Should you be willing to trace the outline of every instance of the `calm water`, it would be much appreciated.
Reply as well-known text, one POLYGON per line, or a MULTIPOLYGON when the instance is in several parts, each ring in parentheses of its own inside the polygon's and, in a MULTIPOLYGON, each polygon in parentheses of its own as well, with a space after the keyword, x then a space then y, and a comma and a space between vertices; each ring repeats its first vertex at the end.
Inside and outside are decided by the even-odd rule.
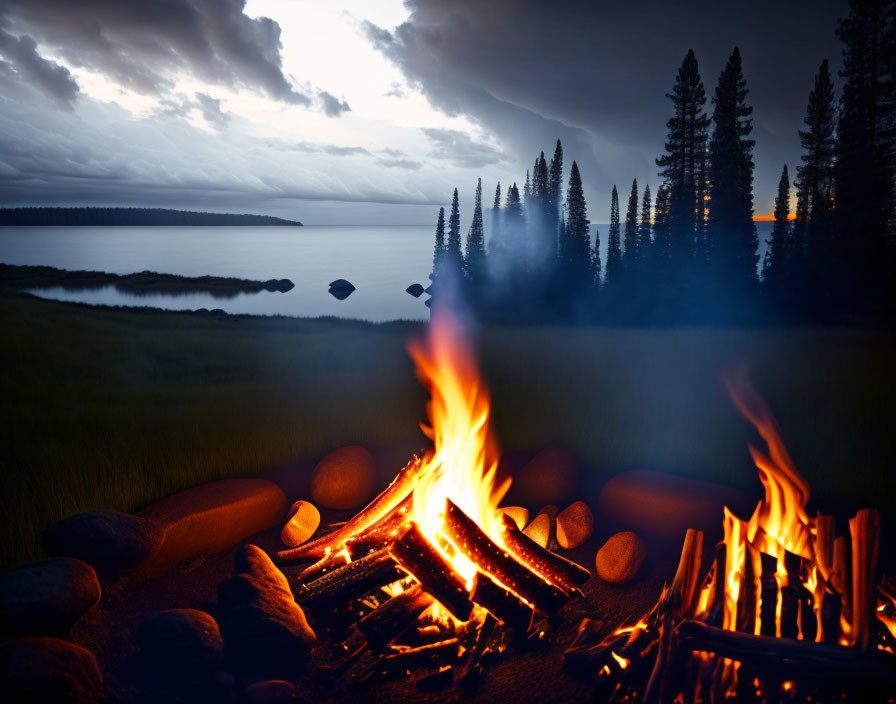
POLYGON ((173 309, 219 308, 232 313, 314 316, 333 315, 379 321, 398 319, 429 319, 424 296, 415 299, 404 291, 412 282, 427 285, 432 262, 433 228, 426 226, 307 226, 289 227, 0 227, 0 262, 12 264, 45 265, 74 270, 94 270, 123 274, 146 270, 190 276, 211 275, 256 279, 289 278, 296 286, 287 293, 263 292, 218 299, 209 294, 139 295, 123 293, 110 286, 92 290, 68 291, 58 288, 34 290, 37 295, 63 300, 100 304, 149 306, 173 309), (358 289, 342 302, 328 294, 328 283, 338 278, 349 279, 358 289))

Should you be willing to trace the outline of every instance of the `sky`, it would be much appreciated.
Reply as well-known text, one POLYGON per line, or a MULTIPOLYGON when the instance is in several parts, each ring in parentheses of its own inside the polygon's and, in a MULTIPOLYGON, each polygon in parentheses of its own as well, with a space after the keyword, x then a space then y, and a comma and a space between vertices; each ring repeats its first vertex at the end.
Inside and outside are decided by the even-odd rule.
POLYGON ((715 0, 612 2, 595 0, 188 0, 3 0, 0 4, 0 205, 119 205, 270 214, 314 224, 430 224, 458 187, 464 222, 468 221, 477 178, 482 178, 485 203, 490 206, 496 183, 521 182, 540 150, 550 156, 558 137, 564 144, 566 175, 573 158, 581 169, 591 221, 607 222, 612 185, 627 195, 633 178, 657 191, 656 158, 663 151, 673 78, 687 49, 694 48, 709 98, 732 47, 740 48, 754 112, 756 213, 770 213, 782 165, 794 172, 800 153, 798 133, 815 72, 824 58, 839 67, 841 49, 835 34, 837 17, 846 14, 846 0, 732 3, 715 0))

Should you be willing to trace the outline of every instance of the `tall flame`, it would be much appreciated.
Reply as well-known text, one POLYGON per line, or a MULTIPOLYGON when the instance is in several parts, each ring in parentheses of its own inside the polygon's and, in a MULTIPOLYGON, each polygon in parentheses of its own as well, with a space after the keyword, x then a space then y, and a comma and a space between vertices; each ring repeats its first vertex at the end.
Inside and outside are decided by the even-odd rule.
POLYGON ((421 424, 424 433, 432 440, 434 447, 424 457, 413 493, 412 517, 430 543, 444 555, 470 588, 477 567, 455 548, 442 532, 444 508, 448 497, 499 545, 504 544, 496 509, 511 484, 510 478, 497 483, 498 452, 490 428, 490 400, 488 390, 481 381, 471 348, 458 321, 443 310, 433 314, 426 343, 413 342, 408 347, 421 381, 432 397, 426 407, 430 425, 421 424))

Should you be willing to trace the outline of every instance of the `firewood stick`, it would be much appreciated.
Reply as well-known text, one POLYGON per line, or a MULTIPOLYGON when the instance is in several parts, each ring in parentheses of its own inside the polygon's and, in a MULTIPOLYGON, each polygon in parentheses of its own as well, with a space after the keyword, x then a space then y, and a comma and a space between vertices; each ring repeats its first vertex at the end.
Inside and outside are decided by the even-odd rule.
MULTIPOLYGON (((818 628, 818 617, 815 611, 815 595, 808 590, 805 585, 811 569, 811 564, 807 559, 802 559, 800 565, 799 604, 799 623, 800 633, 803 640, 811 641, 815 641, 818 628)), ((820 575, 816 574, 816 578, 820 579, 820 575)))
POLYGON ((715 557, 712 569, 713 580, 712 585, 712 598, 709 609, 705 616, 704 621, 710 625, 719 626, 722 624, 724 611, 726 585, 725 584, 725 566, 727 557, 727 547, 723 541, 717 544, 715 557))
POLYGON ((612 658, 612 653, 623 648, 628 639, 628 634, 610 634, 596 645, 579 645, 568 648, 563 654, 563 663, 564 667, 575 672, 595 677, 600 671, 612 658))
POLYGON ((835 645, 839 642, 840 636, 840 620, 842 604, 839 595, 825 588, 822 596, 821 611, 821 624, 824 643, 835 645))
POLYGON ((438 642, 401 650, 381 657, 373 663, 359 679, 365 682, 377 677, 385 676, 404 671, 425 662, 455 655, 460 641, 456 636, 438 642))
POLYGON ((877 510, 862 509, 849 522, 852 552, 852 602, 851 641, 858 647, 868 649, 871 645, 873 633, 870 622, 873 603, 872 599, 874 578, 879 555, 880 535, 880 515, 877 510))
POLYGON ((516 524, 508 515, 504 514, 502 518, 504 531, 504 544, 516 560, 525 564, 535 571, 543 578, 559 586, 566 591, 572 591, 581 586, 590 578, 591 574, 588 570, 578 564, 542 547, 519 529, 516 524))
POLYGON ((496 619, 490 614, 486 614, 476 628, 472 643, 467 643, 465 651, 462 656, 463 660, 458 671, 457 681, 460 686, 468 690, 474 686, 481 678, 481 661, 488 643, 497 625, 496 619))
POLYGON ((800 579, 800 556, 785 550, 784 555, 784 566, 787 577, 787 583, 781 587, 780 634, 782 638, 797 638, 799 631, 798 620, 800 607, 799 603, 800 579))
POLYGON ((344 546, 353 558, 372 550, 378 549, 396 540, 403 532, 407 525, 412 505, 412 496, 410 495, 399 503, 382 518, 345 541, 344 546))
POLYGON ((468 597, 465 583, 443 556, 428 542, 416 523, 412 523, 403 536, 389 548, 390 553, 401 568, 420 582, 426 590, 460 621, 468 620, 473 609, 473 604, 468 597))
POLYGON ((846 623, 851 623, 852 603, 851 565, 849 537, 839 536, 834 540, 834 561, 831 578, 831 584, 841 597, 841 614, 846 623))
POLYGON ((776 577, 777 565, 777 558, 767 553, 761 552, 760 557, 761 570, 760 579, 760 635, 774 637, 777 633, 777 614, 778 582, 776 577))
POLYGON ((694 620, 685 620, 676 627, 680 646, 691 651, 710 652, 719 657, 747 663, 771 676, 779 675, 782 679, 814 683, 820 681, 874 688, 890 692, 896 691, 896 680, 893 676, 896 659, 892 655, 870 651, 866 652, 847 648, 791 639, 752 635, 713 627, 694 620))
POLYGON ((816 516, 815 521, 816 533, 814 539, 814 551, 816 562, 824 582, 829 582, 834 563, 834 551, 835 524, 833 516, 823 515, 819 512, 816 516))
POLYGON ((472 601, 485 609, 495 618, 503 622, 511 629, 524 632, 530 627, 534 613, 534 609, 512 592, 499 585, 491 577, 479 572, 474 579, 473 588, 470 595, 472 601))
POLYGON ((278 557, 282 561, 303 560, 319 560, 327 554, 341 550, 346 540, 372 526, 384 517, 404 500, 411 493, 421 462, 420 458, 415 458, 404 467, 386 489, 350 520, 335 531, 295 548, 279 552, 278 557))
POLYGON ((737 630, 749 633, 755 633, 757 614, 759 604, 759 576, 761 572, 761 560, 759 552, 751 543, 745 543, 745 551, 743 577, 740 587, 740 593, 737 606, 737 615, 736 620, 737 630))
POLYGON ((413 624, 424 610, 433 603, 433 599, 418 583, 408 590, 393 597, 356 623, 355 628, 366 640, 372 650, 380 652, 407 628, 413 624))
POLYGON ((648 704, 670 701, 668 694, 669 687, 668 678, 669 669, 673 658, 673 648, 675 637, 675 630, 676 616, 681 610, 681 593, 679 589, 667 588, 660 600, 661 604, 660 639, 656 659, 643 695, 643 703, 648 704))
POLYGON ((328 604, 332 605, 349 602, 363 596, 375 589, 400 579, 402 574, 390 556, 388 550, 384 549, 349 563, 301 587, 296 594, 296 601, 301 603, 328 604))
POLYGON ((618 683, 608 700, 612 703, 623 701, 632 701, 631 697, 626 696, 629 691, 634 691, 638 696, 645 689, 647 677, 651 673, 659 645, 659 640, 654 640, 644 650, 641 655, 617 676, 618 683))
POLYGON ((692 615, 696 605, 696 589, 702 561, 703 532, 695 529, 688 529, 684 541, 677 570, 670 589, 678 594, 678 604, 683 614, 692 615))
POLYGON ((515 560, 509 553, 498 546, 481 530, 477 524, 449 499, 446 499, 444 531, 460 551, 485 572, 493 576, 503 584, 536 608, 549 615, 555 615, 570 597, 559 587, 547 582, 534 572, 515 560))

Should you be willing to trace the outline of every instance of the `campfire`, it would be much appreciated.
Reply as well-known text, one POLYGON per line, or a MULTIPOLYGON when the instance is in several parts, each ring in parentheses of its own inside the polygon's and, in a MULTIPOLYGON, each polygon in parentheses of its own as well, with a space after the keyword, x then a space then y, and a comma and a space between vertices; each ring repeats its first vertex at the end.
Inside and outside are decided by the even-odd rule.
POLYGON ((771 413, 743 375, 729 379, 729 390, 737 408, 756 428, 766 448, 748 447, 766 494, 747 521, 724 509, 723 536, 704 580, 699 580, 703 550, 703 533, 692 529, 686 533, 677 572, 652 610, 635 623, 618 630, 598 642, 587 619, 565 655, 565 663, 572 669, 593 673, 598 679, 598 700, 659 702, 776 701, 891 701, 896 679, 896 604, 894 584, 886 579, 875 589, 874 580, 880 545, 880 516, 876 510, 862 509, 848 523, 848 532, 838 536, 833 516, 806 513, 810 489, 788 454, 771 413))
POLYGON ((326 535, 279 554, 281 561, 314 561, 298 575, 297 601, 317 616, 350 623, 342 647, 342 658, 330 675, 353 683, 421 669, 429 670, 418 680, 418 686, 471 685, 481 679, 483 658, 513 646, 521 648, 545 635, 546 621, 576 595, 591 573, 530 539, 499 505, 510 485, 510 478, 498 479, 498 449, 491 432, 489 394, 480 380, 473 355, 456 320, 438 312, 431 321, 427 342, 414 344, 410 350, 420 378, 432 396, 427 408, 430 425, 422 427, 434 447, 410 461, 387 488, 353 518, 326 535))

